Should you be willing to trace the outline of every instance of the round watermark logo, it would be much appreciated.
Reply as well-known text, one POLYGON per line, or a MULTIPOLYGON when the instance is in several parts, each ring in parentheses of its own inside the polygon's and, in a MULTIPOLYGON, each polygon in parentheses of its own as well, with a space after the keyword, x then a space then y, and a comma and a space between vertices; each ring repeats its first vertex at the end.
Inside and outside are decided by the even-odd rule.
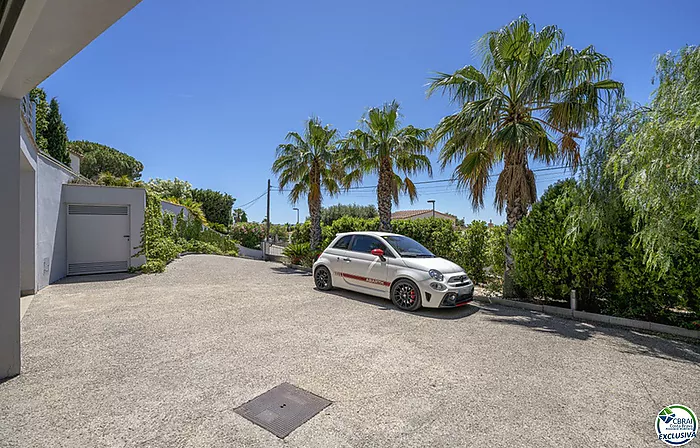
POLYGON ((697 436, 697 419, 695 413, 689 408, 683 405, 675 404, 666 407, 660 411, 657 416, 655 425, 658 439, 671 446, 679 446, 687 444, 697 436))

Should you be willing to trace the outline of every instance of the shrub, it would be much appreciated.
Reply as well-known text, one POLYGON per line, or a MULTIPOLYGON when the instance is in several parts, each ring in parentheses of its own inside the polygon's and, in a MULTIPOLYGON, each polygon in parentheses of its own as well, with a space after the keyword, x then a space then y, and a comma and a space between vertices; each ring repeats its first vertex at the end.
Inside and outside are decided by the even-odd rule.
POLYGON ((661 275, 649 270, 644 265, 644 249, 635 242, 632 214, 620 204, 606 204, 606 220, 594 228, 581 228, 575 239, 570 237, 566 220, 576 205, 587 204, 588 198, 581 195, 581 187, 572 179, 552 185, 534 206, 528 216, 521 221, 511 235, 511 244, 516 265, 515 280, 528 297, 567 300, 571 289, 577 289, 582 309, 625 317, 686 325, 674 309, 685 308, 698 312, 697 299, 700 288, 700 271, 695 262, 700 245, 699 239, 686 239, 686 254, 674 258, 673 268, 661 275))
POLYGON ((453 227, 451 221, 437 218, 426 218, 414 220, 397 220, 392 222, 394 232, 411 238, 417 241, 423 245, 436 255, 441 257, 452 258, 452 244, 456 239, 456 231, 453 227))
POLYGON ((240 242, 241 245, 248 248, 254 249, 258 248, 260 244, 263 240, 265 235, 265 229, 262 224, 249 222, 251 223, 236 223, 231 229, 230 234, 232 238, 240 242))
POLYGON ((208 226, 212 229, 218 232, 223 234, 227 234, 229 233, 229 229, 227 226, 214 222, 209 221, 209 225, 208 226))
POLYGON ((208 189, 191 189, 192 199, 201 204, 202 210, 208 222, 218 224, 227 227, 232 224, 232 208, 235 200, 231 195, 208 189))
POLYGON ((110 173, 118 178, 124 176, 132 180, 140 179, 143 168, 143 164, 134 158, 126 154, 108 146, 97 143, 82 140, 80 141, 73 141, 68 143, 68 148, 73 151, 84 154, 80 164, 80 171, 82 175, 93 180, 98 178, 101 173, 110 173))
POLYGON ((184 251, 191 252, 234 256, 238 254, 236 241, 225 235, 203 226, 199 220, 192 218, 186 219, 182 212, 175 218, 171 213, 162 213, 160 198, 147 190, 147 198, 144 223, 141 232, 141 245, 138 254, 146 257, 146 263, 139 269, 145 273, 163 272, 166 265, 184 251))
POLYGON ((501 277, 504 275, 505 267, 506 229, 506 224, 489 228, 486 243, 486 264, 494 275, 501 277))
POLYGON ((161 273, 165 271, 166 263, 162 260, 155 259, 151 259, 145 263, 139 268, 141 272, 146 274, 157 273, 161 273))
POLYGON ((289 258, 290 262, 296 265, 311 266, 313 263, 313 254, 310 248, 310 243, 299 243, 297 244, 291 244, 284 248, 283 255, 289 258))
POLYGON ((198 253, 203 254, 207 254, 224 255, 224 253, 221 249, 217 247, 212 244, 206 242, 195 240, 189 241, 184 241, 181 246, 184 252, 198 253))
POLYGON ((486 279, 485 269, 487 266, 486 247, 486 243, 488 236, 488 229, 487 224, 483 221, 474 221, 467 226, 463 232, 456 234, 450 248, 449 258, 454 262, 462 266, 471 279, 476 283, 483 283, 486 279))

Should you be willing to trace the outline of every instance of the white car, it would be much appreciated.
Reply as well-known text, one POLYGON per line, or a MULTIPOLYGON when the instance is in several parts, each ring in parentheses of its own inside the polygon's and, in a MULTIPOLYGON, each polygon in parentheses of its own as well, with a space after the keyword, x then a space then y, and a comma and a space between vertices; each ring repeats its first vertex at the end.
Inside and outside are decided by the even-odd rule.
POLYGON ((346 289, 390 299, 400 310, 415 311, 422 306, 432 308, 453 307, 465 305, 472 301, 474 285, 462 268, 453 262, 437 257, 415 240, 401 235, 381 232, 353 232, 338 234, 331 244, 322 252, 312 267, 316 288, 325 291, 334 287, 346 289))

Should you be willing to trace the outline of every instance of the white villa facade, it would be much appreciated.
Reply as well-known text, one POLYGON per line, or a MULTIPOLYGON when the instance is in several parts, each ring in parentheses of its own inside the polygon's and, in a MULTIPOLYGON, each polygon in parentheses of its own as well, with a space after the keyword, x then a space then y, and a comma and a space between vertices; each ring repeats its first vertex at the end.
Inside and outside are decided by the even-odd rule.
MULTIPOLYGON (((96 257, 88 242, 105 238, 99 231, 106 226, 111 232, 106 245, 120 246, 115 252, 131 266, 144 262, 136 254, 139 241, 133 241, 140 234, 146 193, 141 189, 122 189, 68 184, 79 176, 77 172, 65 167, 37 150, 34 140, 32 106, 22 102, 24 96, 135 6, 140 0, 10 0, 0 5, 0 192, 4 209, 0 226, 0 379, 20 374, 20 295, 33 293, 50 283, 68 274, 69 269, 100 271, 97 260, 84 262, 84 257, 96 257)), ((104 260, 101 270, 118 267, 104 264, 112 261, 104 260)))

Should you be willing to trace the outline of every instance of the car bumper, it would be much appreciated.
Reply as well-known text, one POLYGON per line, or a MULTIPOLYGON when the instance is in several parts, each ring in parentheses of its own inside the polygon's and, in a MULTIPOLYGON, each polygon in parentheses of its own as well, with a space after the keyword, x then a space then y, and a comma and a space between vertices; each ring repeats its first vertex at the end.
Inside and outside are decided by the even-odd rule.
POLYGON ((421 282, 419 286, 423 294, 423 299, 422 303, 424 307, 431 308, 452 308, 466 305, 473 300, 474 287, 473 283, 464 286, 454 287, 441 282, 436 282, 432 279, 421 282), (436 283, 440 283, 444 289, 438 290, 430 285, 436 283))

